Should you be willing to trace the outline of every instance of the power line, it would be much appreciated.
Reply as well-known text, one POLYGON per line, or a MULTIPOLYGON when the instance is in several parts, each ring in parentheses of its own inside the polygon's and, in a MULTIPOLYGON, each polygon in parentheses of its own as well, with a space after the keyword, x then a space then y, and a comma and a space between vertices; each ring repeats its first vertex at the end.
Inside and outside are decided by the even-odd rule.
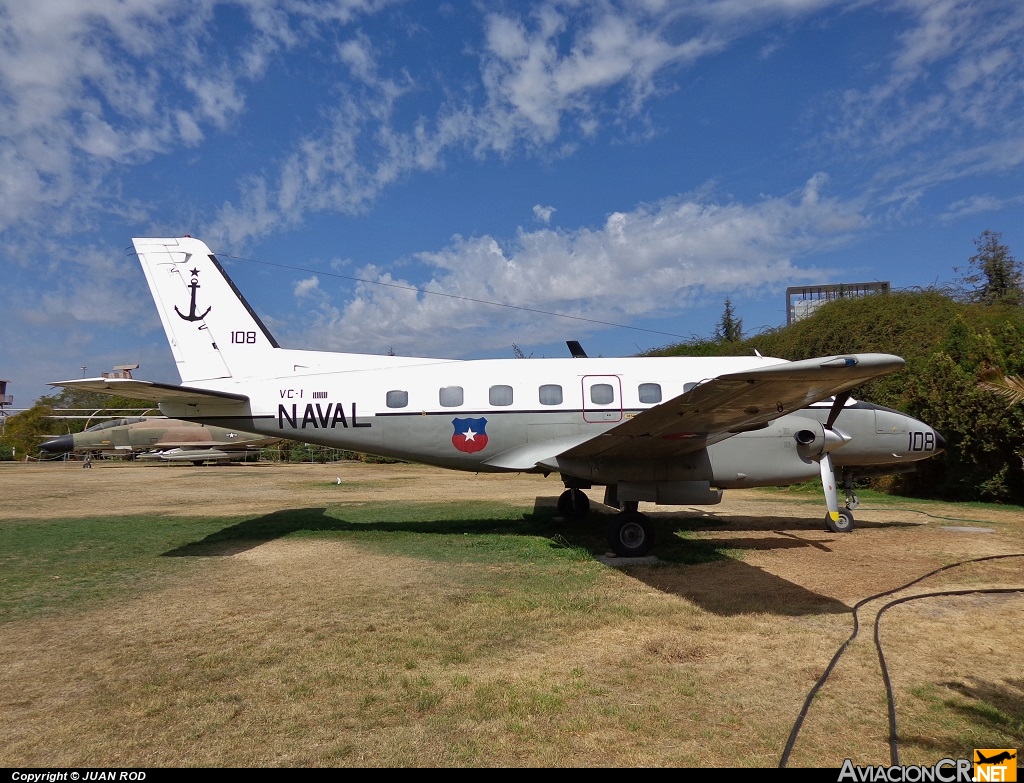
POLYGON ((584 317, 481 299, 429 290, 418 287, 367 279, 336 273, 227 254, 218 254, 222 257, 300 272, 326 276, 356 282, 409 291, 463 301, 567 319, 594 324, 637 331, 682 339, 690 339, 684 335, 584 317))

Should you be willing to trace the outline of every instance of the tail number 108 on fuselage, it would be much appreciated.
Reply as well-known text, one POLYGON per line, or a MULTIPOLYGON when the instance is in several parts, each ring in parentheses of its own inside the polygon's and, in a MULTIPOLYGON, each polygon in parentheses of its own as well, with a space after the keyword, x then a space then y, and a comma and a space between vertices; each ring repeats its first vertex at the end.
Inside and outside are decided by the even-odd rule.
POLYGON ((913 452, 933 452, 936 448, 936 440, 934 431, 910 431, 908 434, 908 451, 913 452))

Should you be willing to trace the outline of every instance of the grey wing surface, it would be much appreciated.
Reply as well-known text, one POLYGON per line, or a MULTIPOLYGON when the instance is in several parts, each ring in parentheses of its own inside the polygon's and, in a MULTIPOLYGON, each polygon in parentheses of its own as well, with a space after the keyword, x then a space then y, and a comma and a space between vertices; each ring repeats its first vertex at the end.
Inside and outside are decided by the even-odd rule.
POLYGON ((592 438, 570 447, 556 456, 574 458, 595 456, 645 458, 674 456, 694 452, 739 433, 765 427, 773 420, 816 402, 847 391, 862 383, 902 368, 905 363, 900 357, 884 354, 851 354, 790 362, 719 376, 701 383, 689 391, 647 410, 592 438))

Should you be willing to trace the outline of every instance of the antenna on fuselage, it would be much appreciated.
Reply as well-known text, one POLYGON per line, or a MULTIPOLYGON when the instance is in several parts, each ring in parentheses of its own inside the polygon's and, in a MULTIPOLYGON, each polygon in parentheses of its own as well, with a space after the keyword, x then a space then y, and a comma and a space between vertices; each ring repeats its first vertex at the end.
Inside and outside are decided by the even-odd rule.
POLYGON ((573 340, 567 340, 566 343, 572 357, 575 358, 589 358, 582 347, 579 341, 573 340))

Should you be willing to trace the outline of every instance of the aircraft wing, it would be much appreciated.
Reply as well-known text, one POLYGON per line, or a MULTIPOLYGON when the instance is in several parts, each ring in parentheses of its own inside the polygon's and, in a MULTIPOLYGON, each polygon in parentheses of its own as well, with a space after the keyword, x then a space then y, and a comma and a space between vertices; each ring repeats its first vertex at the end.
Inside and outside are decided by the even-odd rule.
POLYGON ((849 390, 867 381, 902 368, 906 362, 900 357, 884 354, 852 354, 782 363, 708 379, 681 395, 642 412, 612 428, 553 456, 568 458, 608 457, 631 458, 670 457, 697 451, 740 432, 762 428, 778 417, 795 412, 803 407, 849 390))
POLYGON ((163 440, 148 445, 147 448, 152 449, 173 449, 194 450, 199 451, 207 449, 216 449, 238 451, 243 451, 256 444, 256 440, 249 440, 240 442, 226 441, 202 441, 204 442, 163 440))
POLYGON ((191 405, 218 403, 233 403, 248 402, 249 398, 245 395, 172 385, 133 379, 111 378, 94 378, 49 383, 49 385, 103 393, 160 403, 164 402, 191 405))
POLYGON ((225 451, 236 452, 251 450, 278 443, 282 439, 252 435, 243 435, 239 433, 239 440, 194 441, 180 440, 161 440, 148 446, 149 449, 178 449, 192 451, 201 451, 207 449, 213 449, 225 451))

